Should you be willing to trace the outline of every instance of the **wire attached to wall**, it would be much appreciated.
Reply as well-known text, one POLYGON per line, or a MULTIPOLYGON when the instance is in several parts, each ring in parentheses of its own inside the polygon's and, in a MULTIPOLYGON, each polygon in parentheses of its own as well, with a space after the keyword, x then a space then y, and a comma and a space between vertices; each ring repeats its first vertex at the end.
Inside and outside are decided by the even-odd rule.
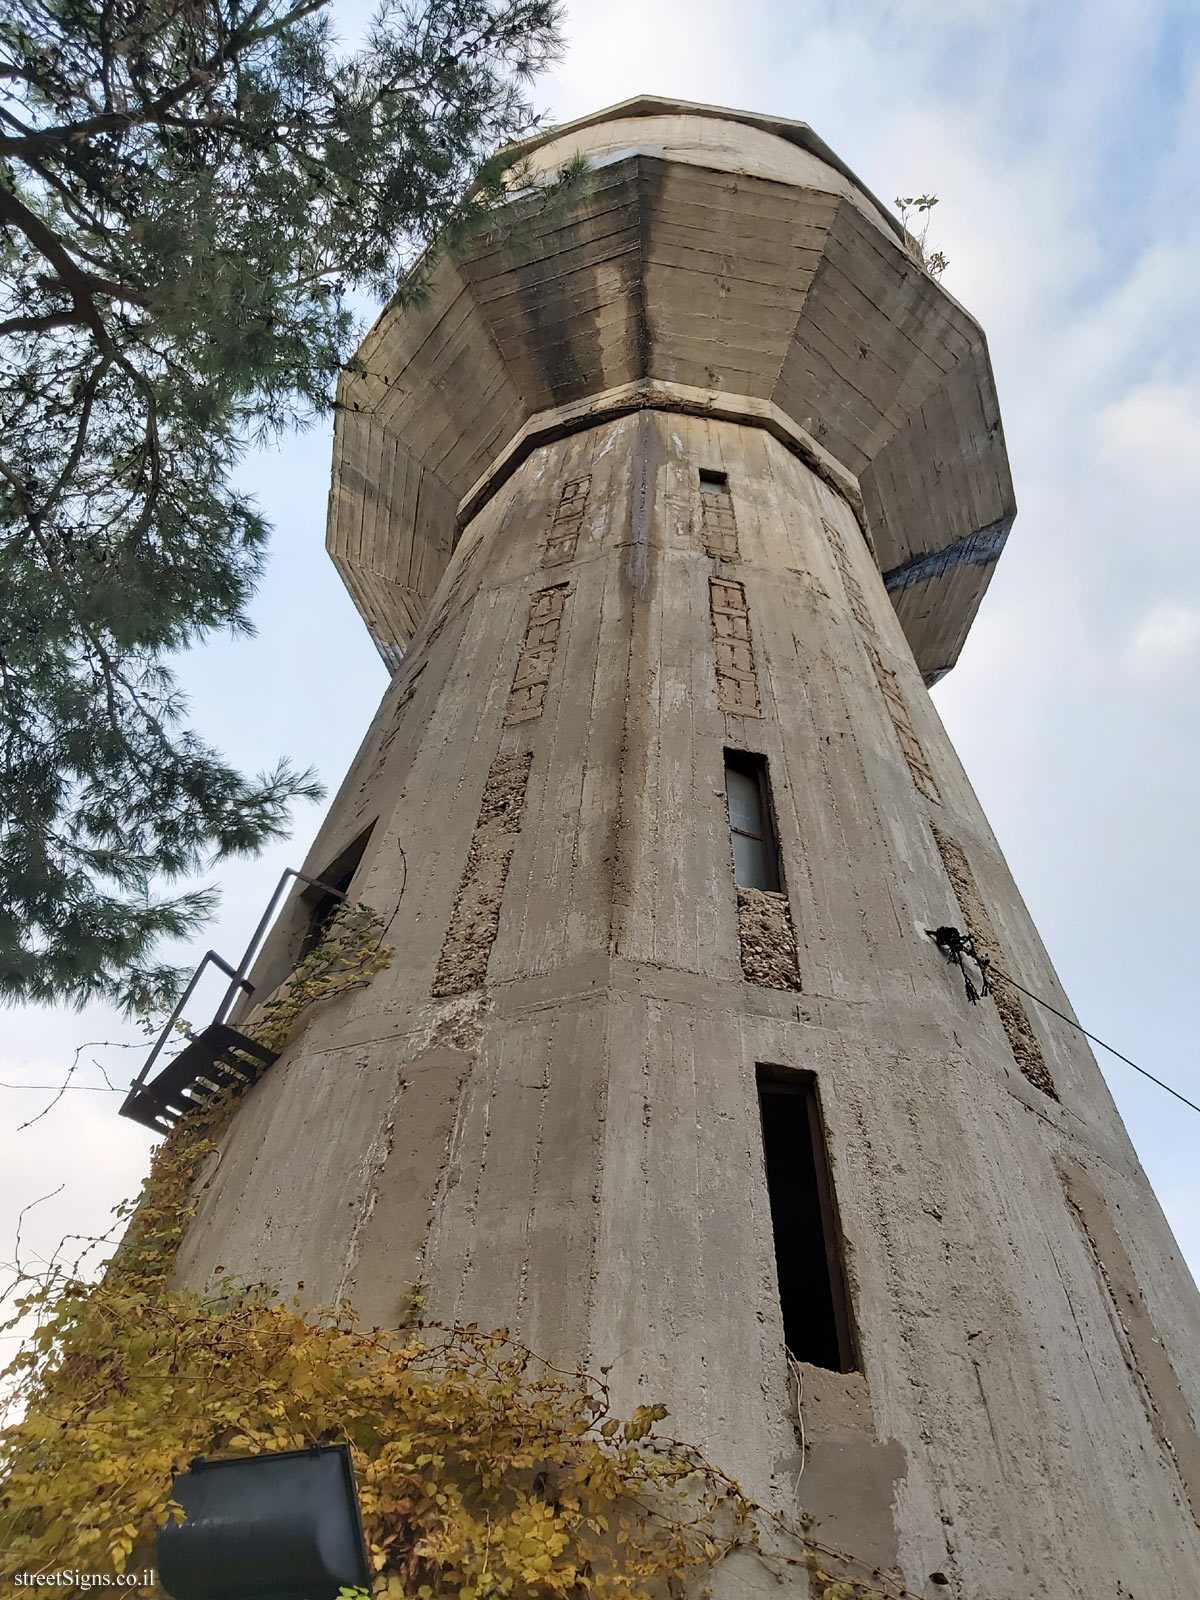
POLYGON ((969 1001, 973 1003, 991 991, 990 979, 994 977, 1007 983, 1143 1076, 1200 1115, 1200 1106, 1141 1066, 993 964, 976 949, 973 937, 954 927, 925 930, 950 961, 962 971, 969 1001), (963 957, 969 957, 981 975, 982 987, 977 991, 963 964, 963 957))
POLYGON ((806 1466, 808 1449, 807 1437, 803 1413, 803 1368, 790 1351, 786 1350, 789 1379, 789 1395, 796 1424, 800 1453, 800 1464, 796 1476, 797 1481, 803 1474, 806 1466))

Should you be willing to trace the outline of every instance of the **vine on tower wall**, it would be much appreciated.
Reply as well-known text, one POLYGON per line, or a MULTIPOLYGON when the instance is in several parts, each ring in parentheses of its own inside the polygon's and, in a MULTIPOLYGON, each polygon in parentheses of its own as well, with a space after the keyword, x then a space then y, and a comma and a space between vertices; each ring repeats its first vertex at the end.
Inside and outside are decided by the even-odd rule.
MULTIPOLYGON (((614 1414, 605 1378, 553 1366, 499 1330, 429 1324, 365 1331, 348 1303, 315 1312, 274 1288, 223 1281, 208 1295, 170 1287, 177 1251, 194 1208, 193 1181, 237 1106, 226 1096, 193 1111, 161 1142, 138 1201, 120 1210, 128 1229, 99 1283, 56 1274, 23 1280, 9 1327, 32 1316, 37 1329, 4 1373, 16 1420, 0 1441, 0 1575, 124 1573, 153 1567, 156 1531, 171 1513, 171 1480, 195 1455, 240 1455, 345 1440, 351 1445, 378 1600, 565 1600, 642 1600, 679 1592, 739 1547, 760 1548, 756 1510, 737 1485, 692 1448, 659 1432, 666 1408, 640 1405, 628 1419, 614 1414)), ((391 960, 378 914, 360 906, 342 908, 319 943, 279 992, 242 1025, 259 1041, 281 1050, 317 1003, 366 983, 391 960)), ((886 1600, 894 1591, 827 1574, 816 1543, 796 1535, 797 1555, 762 1558, 809 1570, 812 1594, 824 1600, 886 1600)), ((82 1596, 88 1582, 56 1590, 82 1596)))

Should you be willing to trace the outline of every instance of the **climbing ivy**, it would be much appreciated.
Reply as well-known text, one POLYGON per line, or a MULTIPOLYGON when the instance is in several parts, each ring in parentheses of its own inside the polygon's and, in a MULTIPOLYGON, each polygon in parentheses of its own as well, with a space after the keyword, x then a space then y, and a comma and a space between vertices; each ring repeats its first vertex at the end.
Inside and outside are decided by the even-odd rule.
MULTIPOLYGON (((500 1332, 432 1324, 387 1332, 361 1330, 348 1303, 316 1312, 267 1288, 222 1283, 208 1296, 170 1287, 178 1248, 195 1207, 194 1181, 237 1105, 229 1095, 214 1098, 182 1119, 155 1151, 142 1195, 123 1212, 127 1231, 101 1282, 26 1279, 9 1326, 32 1315, 38 1328, 4 1374, 14 1409, 24 1414, 0 1440, 0 1574, 151 1567, 155 1534, 168 1514, 172 1478, 193 1456, 283 1449, 336 1439, 351 1443, 378 1594, 459 1597, 638 1596, 715 1559, 740 1539, 750 1508, 736 1485, 683 1446, 654 1434, 665 1409, 643 1405, 625 1420, 613 1414, 607 1387, 581 1372, 558 1370, 500 1332)), ((391 959, 376 912, 343 906, 286 984, 241 1024, 246 1035, 281 1051, 316 1003, 365 984, 391 959)))
MULTIPOLYGON (((239 1102, 233 1093, 217 1094, 180 1121, 152 1155, 150 1173, 137 1200, 117 1208, 118 1220, 129 1221, 125 1235, 107 1271, 106 1284, 130 1283, 150 1293, 166 1289, 183 1232, 194 1208, 192 1188, 201 1164, 218 1149, 218 1140, 239 1102)), ((386 929, 379 913, 367 905, 347 903, 338 907, 315 943, 284 983, 239 1025, 243 1034, 279 1054, 298 1031, 316 1004, 359 989, 390 964, 394 949, 382 943, 386 929)))
MULTIPOLYGON (((121 1210, 126 1234, 98 1284, 70 1276, 24 1277, 8 1328, 33 1317, 37 1327, 3 1375, 16 1420, 0 1438, 0 1576, 77 1573, 89 1581, 55 1587, 65 1596, 85 1595, 96 1573, 152 1568, 156 1532, 170 1514, 171 1479, 194 1457, 301 1448, 316 1442, 348 1441, 357 1476, 377 1600, 649 1600, 703 1574, 739 1546, 759 1549, 759 1512, 736 1484, 692 1448, 660 1432, 666 1408, 641 1405, 626 1419, 616 1413, 604 1378, 556 1367, 499 1330, 418 1322, 422 1288, 414 1285, 406 1328, 364 1331, 348 1303, 316 1311, 272 1288, 223 1282, 206 1295, 170 1286, 178 1250, 195 1207, 195 1179, 237 1105, 226 1095, 190 1111, 157 1147, 139 1200, 121 1210)), ((345 906, 285 985, 241 1026, 259 1041, 281 1050, 315 1003, 367 983, 391 959, 376 912, 345 906)), ((761 1554, 764 1561, 809 1568, 810 1593, 821 1600, 901 1600, 909 1592, 832 1576, 823 1567, 854 1559, 788 1529, 799 1555, 761 1554)), ((365 1591, 345 1591, 345 1600, 367 1600, 365 1591)))
POLYGON ((690 1451, 653 1433, 663 1408, 640 1407, 624 1422, 612 1414, 606 1388, 580 1373, 558 1371, 500 1333, 433 1325, 384 1334, 356 1329, 349 1306, 317 1316, 266 1292, 219 1292, 213 1296, 145 1289, 120 1278, 95 1286, 62 1286, 49 1304, 27 1295, 21 1309, 42 1312, 40 1330, 13 1370, 29 1409, 4 1440, 0 1522, 4 1575, 78 1568, 119 1571, 152 1565, 154 1534, 166 1517, 172 1477, 192 1456, 299 1448, 316 1441, 347 1440, 351 1445, 378 1595, 483 1597, 638 1596, 719 1558, 737 1539, 750 1509, 738 1490, 690 1451))
POLYGON ((323 929, 318 940, 283 985, 243 1022, 243 1031, 259 1043, 278 1053, 286 1046, 312 1005, 317 1001, 332 998, 366 985, 378 972, 389 966, 394 950, 381 944, 386 930, 380 914, 367 905, 347 903, 339 906, 323 929))

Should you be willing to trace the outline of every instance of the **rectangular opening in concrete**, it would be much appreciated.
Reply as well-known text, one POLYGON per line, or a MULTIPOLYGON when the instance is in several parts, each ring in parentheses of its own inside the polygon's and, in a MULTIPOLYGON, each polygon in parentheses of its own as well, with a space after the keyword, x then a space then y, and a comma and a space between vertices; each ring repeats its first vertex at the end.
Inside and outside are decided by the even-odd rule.
POLYGON ((778 892, 781 886, 779 854, 773 825, 766 758, 760 755, 727 749, 724 753, 726 794, 731 834, 736 883, 741 887, 778 892))
POLYGON ((705 468, 699 468, 699 483, 702 491, 717 493, 724 493, 728 491, 728 473, 721 470, 705 468))
POLYGON ((841 1373, 856 1369, 841 1254, 840 1237, 815 1079, 810 1075, 761 1064, 756 1069, 765 1163, 785 1344, 794 1359, 841 1373))
MULTIPOLYGON (((342 900, 325 889, 309 887, 299 897, 306 919, 298 959, 303 960, 320 942, 342 900)), ((317 874, 321 883, 343 895, 347 892, 361 862, 374 827, 373 821, 323 870, 317 874)))

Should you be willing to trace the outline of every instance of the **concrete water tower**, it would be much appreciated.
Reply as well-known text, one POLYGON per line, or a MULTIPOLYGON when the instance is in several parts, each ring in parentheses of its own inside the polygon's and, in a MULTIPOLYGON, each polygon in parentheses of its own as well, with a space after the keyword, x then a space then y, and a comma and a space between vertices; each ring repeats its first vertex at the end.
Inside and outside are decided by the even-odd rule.
MULTIPOLYGON (((973 1006, 927 929, 966 928, 996 965, 1065 1011, 1065 998, 925 688, 955 664, 1015 510, 986 342, 978 325, 914 260, 894 219, 804 123, 642 98, 574 123, 528 146, 534 168, 550 173, 581 152, 590 170, 564 207, 517 199, 518 228, 438 266, 422 307, 381 316, 340 392, 328 548, 395 677, 304 868, 390 917, 395 961, 368 989, 327 1007, 245 1098, 183 1248, 181 1274, 198 1287, 219 1270, 352 1300, 369 1324, 395 1325, 417 1280, 432 1315, 507 1326, 544 1355, 611 1370, 619 1403, 666 1402, 676 1427, 769 1506, 812 1514, 818 1536, 879 1562, 914 1588, 976 1600, 1193 1600, 1200 1591, 1200 1303, 1093 1060, 1078 1034, 1008 986, 973 1006), (799 1390, 808 1447, 802 1479, 795 1408, 799 1390)), ((312 894, 292 901, 254 973, 260 994, 291 968, 312 894)))

